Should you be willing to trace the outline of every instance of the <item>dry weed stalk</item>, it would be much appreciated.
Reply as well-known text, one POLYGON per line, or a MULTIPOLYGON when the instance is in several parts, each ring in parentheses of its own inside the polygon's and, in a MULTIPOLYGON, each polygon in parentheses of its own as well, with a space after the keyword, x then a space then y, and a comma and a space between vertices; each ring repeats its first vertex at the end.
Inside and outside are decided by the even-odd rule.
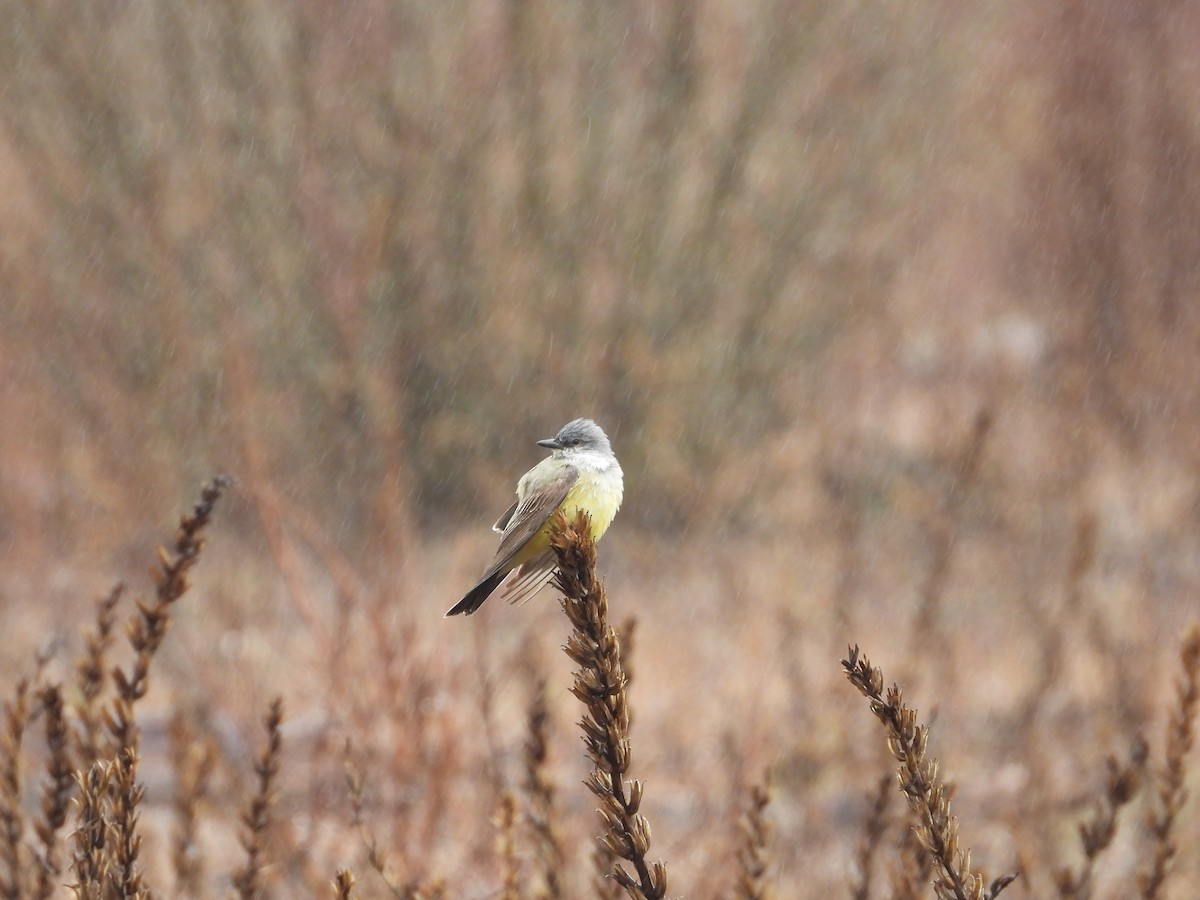
POLYGON ((573 627, 564 650, 578 666, 571 692, 584 704, 587 713, 580 722, 588 755, 595 766, 586 784, 602 803, 601 813, 607 827, 601 840, 612 853, 632 864, 636 877, 619 864, 613 867, 612 876, 634 900, 659 900, 666 892, 666 868, 662 862, 647 863, 651 827, 639 811, 644 790, 641 781, 625 782, 631 759, 626 677, 623 671, 618 636, 608 622, 608 605, 603 583, 596 578, 597 555, 587 515, 580 512, 572 523, 559 511, 551 524, 551 541, 558 567, 555 583, 564 596, 561 604, 573 627))
POLYGON ((752 786, 749 806, 740 823, 741 839, 737 852, 738 873, 732 896, 741 900, 766 900, 773 895, 765 874, 768 866, 767 852, 771 829, 765 815, 770 799, 770 775, 766 773, 761 784, 752 786))
POLYGON ((618 863, 618 857, 612 852, 604 841, 597 841, 591 856, 593 875, 591 883, 592 895, 596 900, 619 900, 623 892, 621 887, 611 875, 613 869, 618 863))
POLYGON ((503 756, 496 726, 495 701, 497 686, 489 666, 490 648, 484 631, 476 629, 473 634, 475 668, 479 686, 479 718, 482 725, 482 733, 487 750, 483 762, 484 772, 497 805, 508 790, 500 762, 503 756))
POLYGON ((892 792, 892 775, 886 774, 880 778, 872 800, 871 810, 863 826, 863 835, 859 844, 857 856, 858 878, 852 889, 851 895, 856 900, 868 900, 871 890, 872 863, 887 827, 887 811, 892 792))
POLYGON ((548 735, 550 718, 547 703, 545 681, 538 679, 528 713, 528 735, 524 748, 525 776, 525 788, 528 798, 527 820, 533 834, 534 850, 540 869, 541 882, 534 891, 534 897, 555 900, 562 896, 562 887, 559 873, 566 863, 555 820, 555 786, 548 770, 548 735))
POLYGON ((336 874, 336 876, 332 884, 336 900, 350 900, 354 896, 353 891, 355 883, 355 879, 351 870, 347 869, 340 869, 336 874))
POLYGON ((21 757, 25 731, 30 717, 29 702, 30 678, 21 678, 5 714, 3 733, 0 737, 0 859, 4 867, 3 879, 0 883, 0 890, 4 897, 19 900, 26 895, 24 855, 22 844, 25 826, 25 816, 22 806, 22 786, 21 757))
POLYGON ((1017 873, 998 878, 985 889, 983 877, 971 872, 970 851, 959 847, 957 819, 950 815, 948 790, 940 777, 936 761, 926 757, 928 727, 917 724, 916 711, 904 705, 900 688, 894 684, 884 696, 884 680, 881 670, 872 666, 856 645, 849 649, 848 657, 841 662, 850 682, 869 700, 872 711, 887 729, 889 748, 899 764, 900 785, 918 822, 918 837, 932 856, 937 872, 933 884, 938 897, 956 900, 988 900, 995 897, 1017 877, 1017 873))
MULTIPOLYGON (((78 880, 76 890, 82 897, 100 896, 97 891, 123 897, 146 896, 139 868, 140 838, 137 831, 139 806, 144 792, 137 780, 138 734, 133 707, 147 692, 150 664, 164 638, 170 622, 170 607, 188 589, 187 574, 198 559, 203 543, 202 532, 229 480, 219 476, 205 487, 191 514, 181 518, 172 551, 159 547, 159 567, 153 571, 156 587, 154 604, 138 603, 138 612, 126 628, 135 657, 129 671, 117 668, 111 672, 117 694, 103 716, 116 754, 110 763, 95 763, 82 781, 84 792, 77 831, 75 869, 78 880)), ((104 660, 111 640, 112 614, 121 593, 120 585, 100 604, 96 630, 87 640, 87 653, 77 672, 82 693, 80 746, 85 762, 102 752, 95 722, 95 703, 103 689, 104 660)))
POLYGON ((39 696, 41 708, 45 717, 45 729, 48 754, 47 768, 48 780, 42 790, 41 817, 33 823, 41 848, 38 852, 37 881, 34 895, 39 898, 48 898, 54 893, 62 868, 58 853, 59 834, 66 821, 69 803, 75 786, 74 771, 70 758, 69 735, 61 687, 57 685, 44 687, 39 696))
POLYGON ((71 862, 76 881, 72 888, 79 900, 102 900, 105 896, 103 889, 112 864, 112 852, 110 844, 110 827, 105 810, 109 791, 109 765, 99 761, 92 765, 86 773, 80 772, 77 776, 80 788, 79 812, 74 838, 76 848, 71 862))
MULTIPOLYGON (((604 841, 597 841, 591 855, 593 875, 591 882, 592 893, 596 900, 619 900, 623 892, 621 886, 610 876, 619 859, 604 841)), ((636 616, 630 615, 623 620, 622 628, 619 633, 621 637, 621 660, 625 677, 626 691, 627 697, 636 675, 634 664, 634 649, 636 645, 636 634, 637 620, 636 616)), ((628 712, 631 726, 633 718, 633 709, 628 712)))
POLYGON ((78 721, 77 736, 78 768, 85 769, 98 760, 108 755, 108 750, 103 746, 102 717, 99 701, 106 685, 108 668, 107 653, 113 641, 113 631, 116 619, 116 608, 124 592, 124 584, 118 583, 97 603, 95 628, 85 635, 85 653, 77 667, 76 681, 81 699, 75 711, 78 721))
POLYGON ((1097 860, 1112 843, 1117 831, 1117 820, 1120 809, 1134 799, 1141 786, 1142 776, 1149 749, 1140 736, 1135 739, 1128 763, 1122 764, 1114 757, 1107 758, 1108 777, 1104 796, 1098 801, 1091 817, 1079 825, 1079 835, 1085 858, 1076 874, 1066 867, 1055 874, 1059 897, 1074 900, 1087 900, 1092 892, 1094 871, 1097 860))
POLYGON ((170 729, 176 785, 173 803, 176 821, 172 845, 172 861, 175 877, 175 888, 178 893, 193 896, 200 895, 204 861, 197 845, 196 829, 199 809, 207 797, 208 785, 215 763, 215 754, 211 743, 196 739, 184 715, 180 714, 172 718, 170 729))
POLYGON ((242 842, 247 857, 245 866, 234 875, 234 884, 238 896, 246 900, 260 896, 263 888, 263 856, 271 823, 270 811, 274 801, 274 783, 279 770, 282 741, 280 729, 283 717, 282 698, 277 697, 271 704, 263 723, 267 733, 267 743, 255 765, 258 783, 256 792, 242 817, 246 830, 242 842))
POLYGON ((106 715, 106 724, 119 748, 136 750, 138 741, 137 728, 133 712, 134 705, 147 692, 150 663, 166 634, 170 621, 170 607, 188 590, 188 571, 196 564, 203 546, 203 529, 209 524, 214 505, 231 482, 227 477, 219 476, 205 486, 190 515, 182 517, 171 551, 160 546, 158 552, 159 567, 151 571, 156 585, 154 603, 138 603, 138 613, 127 626, 127 634, 136 657, 130 670, 115 669, 112 674, 118 695, 106 715))
POLYGON ((143 883, 138 861, 140 853, 141 839, 137 831, 138 811, 145 790, 137 781, 137 752, 130 748, 122 748, 110 768, 109 789, 109 801, 111 808, 109 819, 110 831, 109 845, 111 849, 110 865, 106 874, 107 896, 127 898, 145 898, 150 895, 143 883))
POLYGON ((501 900, 521 900, 522 896, 520 871, 517 858, 515 832, 516 828, 516 801, 511 791, 504 791, 501 796, 499 807, 495 820, 498 830, 498 846, 501 864, 501 879, 502 885, 500 895, 501 900))
POLYGON ((352 824, 357 831, 366 851, 368 863, 384 883, 391 895, 399 900, 425 900, 438 895, 439 888, 435 887, 424 893, 417 882, 402 883, 392 870, 385 853, 379 846, 376 836, 367 826, 364 815, 365 801, 365 782, 361 771, 354 762, 348 741, 346 748, 346 780, 352 811, 352 824))
MULTIPOLYGON (((912 828, 906 828, 902 831, 897 847, 899 859, 891 872, 892 897, 896 900, 922 900, 926 895, 925 889, 933 876, 933 860, 930 853, 922 844, 917 831, 912 828)), ((892 780, 889 775, 888 781, 889 789, 892 780)))
POLYGON ((1150 866, 1139 878, 1142 897, 1151 900, 1158 897, 1169 873, 1169 867, 1177 851, 1174 836, 1175 822, 1187 796, 1184 786, 1187 774, 1187 758, 1193 748, 1197 710, 1200 705, 1200 624, 1193 624, 1186 635, 1181 648, 1182 673, 1177 686, 1177 702, 1171 713, 1167 729, 1164 766, 1157 774, 1157 804, 1147 823, 1153 839, 1154 853, 1150 866))

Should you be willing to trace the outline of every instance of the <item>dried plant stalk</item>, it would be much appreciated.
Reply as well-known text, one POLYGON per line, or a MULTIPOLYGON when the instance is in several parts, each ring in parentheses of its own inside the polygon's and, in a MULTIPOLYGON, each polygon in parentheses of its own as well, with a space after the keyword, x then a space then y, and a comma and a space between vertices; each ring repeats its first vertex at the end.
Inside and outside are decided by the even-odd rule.
POLYGON ((983 877, 970 871, 970 851, 959 847, 958 822, 950 813, 948 792, 939 775, 936 761, 926 757, 927 727, 917 724, 916 711, 904 705, 900 688, 895 684, 884 694, 882 670, 873 668, 855 645, 841 663, 849 680, 870 702, 871 710, 887 729, 889 748, 899 764, 900 785, 917 820, 918 837, 932 856, 936 870, 934 887, 938 897, 956 900, 988 900, 995 897, 1017 877, 1017 873, 1001 877, 985 889, 983 877))
POLYGON ((536 684, 528 715, 528 735, 524 749, 525 775, 525 788, 528 798, 527 820, 533 835, 534 851, 539 865, 541 882, 534 890, 535 897, 556 900, 562 896, 560 870, 565 866, 565 859, 555 820, 555 787, 548 770, 548 749, 549 713, 546 696, 546 683, 540 679, 536 684))
POLYGON ((140 853, 141 839, 137 831, 138 809, 145 790, 136 780, 138 762, 135 750, 123 748, 110 768, 109 801, 111 805, 110 828, 111 863, 105 873, 109 896, 128 898, 145 898, 150 895, 144 885, 138 861, 140 853))
POLYGON ((891 788, 893 779, 889 773, 880 778, 874 793, 870 812, 863 827, 863 835, 858 848, 857 858, 858 878, 852 888, 851 895, 855 900, 868 900, 871 892, 872 863, 887 827, 887 811, 892 792, 891 788))
POLYGON ((234 877, 234 885, 238 896, 246 900, 260 896, 263 887, 262 882, 263 857, 270 824, 270 811, 274 801, 274 783, 278 774, 282 744, 280 728, 283 717, 282 699, 277 697, 272 703, 264 722, 267 733, 267 744, 255 766, 258 783, 256 792, 242 818, 246 831, 241 840, 247 856, 245 865, 234 877))
POLYGON ((25 732, 29 719, 29 678, 24 678, 19 681, 5 715, 3 732, 0 736, 0 859, 4 867, 3 878, 0 882, 0 892, 4 897, 18 900, 26 895, 24 855, 22 843, 25 826, 25 816, 22 806, 21 779, 21 755, 25 732))
POLYGON ((136 656, 129 672, 117 668, 112 674, 117 690, 117 696, 106 716, 106 724, 118 748, 136 751, 139 738, 132 708, 147 692, 150 663, 165 636, 170 623, 170 608, 188 589, 188 571, 196 564, 203 546, 203 529, 209 524, 214 506, 230 483, 230 479, 222 476, 214 479, 202 490, 201 497, 190 514, 182 517, 171 551, 161 546, 158 551, 159 567, 152 571, 156 586, 153 604, 138 603, 138 613, 127 626, 128 638, 136 656))
POLYGON ((1056 873, 1056 884, 1059 897, 1074 900, 1087 900, 1092 894, 1094 868, 1098 859, 1111 844, 1116 834, 1119 810, 1135 798, 1140 788, 1148 751, 1147 745, 1140 737, 1135 739, 1128 763, 1121 764, 1114 756, 1107 759, 1108 775, 1105 794, 1097 803, 1091 817, 1079 825, 1080 840, 1084 851, 1084 861, 1076 874, 1066 867, 1056 873))
POLYGON ((1181 650, 1181 675, 1177 688, 1177 700, 1167 727, 1164 765, 1157 775, 1157 804, 1148 821, 1149 831, 1153 837, 1154 854, 1150 866, 1139 878, 1142 897, 1153 900, 1159 896, 1169 872, 1169 867, 1177 851, 1174 836, 1175 822, 1186 798, 1187 759, 1194 745, 1197 710, 1200 705, 1200 624, 1193 624, 1184 639, 1181 650))
POLYGON ((335 898, 338 900, 350 900, 354 896, 353 891, 355 883, 355 879, 351 870, 347 869, 340 869, 337 873, 335 878, 332 884, 335 898))
MULTIPOLYGON (((915 829, 907 828, 902 832, 898 842, 898 859, 896 864, 891 870, 891 879, 892 897, 896 900, 922 900, 926 895, 925 887, 933 877, 933 861, 931 855, 922 844, 915 829)), ((889 776, 888 781, 889 788, 893 780, 889 776)))
POLYGON ((596 552, 587 515, 581 511, 571 523, 559 511, 551 524, 551 543, 559 567, 555 582, 563 595, 562 606, 573 627, 564 650, 578 666, 571 692, 585 705, 586 713, 581 722, 587 754, 595 766, 586 783, 602 803, 601 814, 607 826, 601 840, 614 855, 632 864, 633 876, 621 864, 614 865, 612 876, 634 900, 659 900, 666 892, 666 868, 662 862, 647 863, 651 834, 647 820, 639 813, 643 792, 642 782, 625 782, 631 759, 627 681, 622 667, 618 637, 608 622, 608 605, 603 583, 596 578, 596 552))
POLYGON ((102 762, 95 762, 86 773, 79 773, 80 802, 74 839, 76 848, 72 860, 72 867, 77 882, 72 886, 79 900, 103 900, 104 886, 108 873, 113 866, 109 824, 105 812, 109 788, 110 767, 102 762))
POLYGON ((176 821, 172 844, 172 863, 175 875, 175 891, 181 895, 200 896, 203 872, 202 857, 198 847, 196 831, 199 809, 207 797, 209 780, 215 763, 215 755, 212 744, 197 739, 182 714, 172 718, 170 730, 177 789, 173 801, 176 821))
POLYGON ((45 719, 45 729, 48 754, 47 770, 48 780, 42 791, 41 816, 33 825, 40 843, 36 876, 35 897, 48 898, 54 893, 62 868, 58 853, 59 834, 66 821, 70 800, 75 787, 74 770, 70 760, 68 730, 61 687, 53 684, 40 692, 40 703, 45 719))
POLYGON ((495 821, 498 829, 498 846, 501 864, 501 900, 518 900, 522 897, 520 871, 517 859, 515 834, 516 826, 516 801, 511 791, 506 790, 502 793, 495 821))
MULTIPOLYGON (((615 881, 611 874, 619 859, 604 841, 597 841, 591 854, 592 874, 591 885, 593 897, 597 900, 619 900, 623 893, 621 886, 615 881)), ((626 696, 630 695, 630 687, 634 682, 636 674, 633 657, 636 640, 637 617, 630 615, 623 620, 620 632, 622 668, 625 676, 626 696)), ((631 726, 633 718, 633 710, 629 709, 628 713, 631 726)))
POLYGON ((402 900, 424 900, 437 894, 436 886, 425 893, 417 881, 402 883, 390 867, 388 860, 375 835, 368 826, 364 818, 365 798, 365 780, 361 771, 354 761, 348 741, 346 751, 346 780, 352 811, 352 824, 358 832, 361 841, 366 852, 367 862, 383 882, 391 895, 402 900))
POLYGON ((107 682, 107 655, 113 641, 113 631, 116 619, 116 608, 124 592, 124 585, 119 583, 97 604, 95 627, 85 637, 85 653, 77 666, 76 679, 81 699, 76 708, 78 768, 87 769, 95 762, 109 755, 102 729, 103 716, 99 702, 107 682))
MULTIPOLYGON (((148 690, 150 664, 165 636, 170 622, 170 607, 188 590, 187 574, 198 560, 203 544, 202 531, 210 521, 214 506, 230 482, 227 478, 217 477, 205 487, 191 514, 182 517, 172 549, 158 548, 159 567, 153 571, 156 587, 153 604, 138 603, 138 611, 126 628, 135 657, 129 669, 111 671, 117 694, 103 716, 116 757, 98 770, 93 766, 84 782, 85 791, 103 789, 105 795, 85 797, 80 814, 81 839, 77 836, 76 870, 79 891, 105 890, 118 896, 137 897, 146 895, 138 864, 140 847, 138 806, 144 793, 137 779, 139 738, 133 708, 148 690)), ((88 651, 78 670, 82 693, 80 747, 85 759, 102 752, 94 718, 95 703, 103 688, 103 667, 112 629, 112 614, 120 595, 119 585, 100 606, 96 632, 87 639, 88 651)))
POLYGON ((591 860, 593 872, 592 886, 592 896, 597 900, 619 900, 623 892, 621 887, 610 874, 618 863, 618 858, 608 847, 604 841, 597 841, 591 856, 591 860))
POLYGON ((772 894, 766 875, 768 860, 767 852, 770 835, 770 827, 765 815, 770 798, 770 773, 764 775, 763 782, 752 787, 749 807, 740 824, 741 839, 737 854, 738 873, 733 895, 740 900, 767 900, 772 894))

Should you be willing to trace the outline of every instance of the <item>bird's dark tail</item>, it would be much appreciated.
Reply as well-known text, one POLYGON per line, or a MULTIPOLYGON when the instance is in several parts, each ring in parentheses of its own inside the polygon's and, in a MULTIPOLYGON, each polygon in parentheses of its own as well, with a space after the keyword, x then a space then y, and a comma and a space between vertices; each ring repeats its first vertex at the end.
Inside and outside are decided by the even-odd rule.
POLYGON ((498 572, 482 581, 474 587, 453 607, 444 615, 448 617, 463 614, 468 615, 476 611, 505 578, 508 572, 498 572))

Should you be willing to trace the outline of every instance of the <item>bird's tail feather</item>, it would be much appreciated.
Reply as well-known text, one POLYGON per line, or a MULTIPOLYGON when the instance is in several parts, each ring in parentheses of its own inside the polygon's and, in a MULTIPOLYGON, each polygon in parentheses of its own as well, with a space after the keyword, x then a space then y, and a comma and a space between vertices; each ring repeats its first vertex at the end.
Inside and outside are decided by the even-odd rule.
POLYGON ((553 550, 546 550, 541 555, 525 563, 516 570, 513 577, 505 583, 500 592, 501 598, 512 604, 523 604, 532 598, 549 581, 556 571, 556 562, 553 550))
POLYGON ((480 582, 474 587, 453 607, 444 615, 448 617, 463 614, 468 615, 476 611, 488 597, 500 584, 508 572, 498 572, 480 582))

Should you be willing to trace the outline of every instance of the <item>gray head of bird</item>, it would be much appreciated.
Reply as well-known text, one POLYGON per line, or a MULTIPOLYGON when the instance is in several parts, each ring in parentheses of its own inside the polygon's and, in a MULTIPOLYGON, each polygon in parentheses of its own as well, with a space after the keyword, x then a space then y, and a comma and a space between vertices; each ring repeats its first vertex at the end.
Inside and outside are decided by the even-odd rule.
POLYGON ((555 451, 556 456, 563 453, 586 452, 612 453, 607 434, 593 421, 586 418, 578 418, 563 426, 553 438, 536 441, 539 446, 555 451))

